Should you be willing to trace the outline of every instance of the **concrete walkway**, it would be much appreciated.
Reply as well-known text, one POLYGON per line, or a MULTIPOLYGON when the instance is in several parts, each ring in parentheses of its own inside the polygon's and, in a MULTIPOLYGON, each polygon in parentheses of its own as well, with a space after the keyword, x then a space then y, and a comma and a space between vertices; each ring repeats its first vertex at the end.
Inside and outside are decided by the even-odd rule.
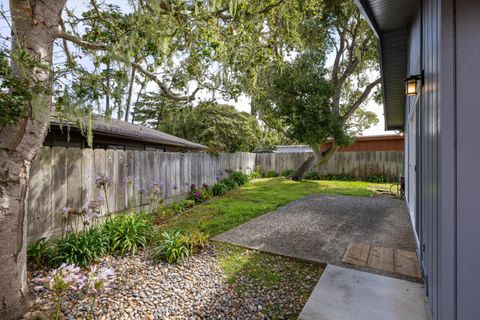
POLYGON ((430 319, 427 305, 425 299, 422 285, 416 283, 336 266, 328 265, 299 317, 303 320, 426 320, 430 319))
POLYGON ((215 237, 214 240, 226 242, 245 247, 319 263, 342 265, 341 261, 349 243, 364 243, 372 245, 409 250, 415 250, 414 238, 407 211, 402 200, 393 199, 384 197, 357 197, 330 195, 310 195, 288 204, 273 212, 263 215, 215 237))

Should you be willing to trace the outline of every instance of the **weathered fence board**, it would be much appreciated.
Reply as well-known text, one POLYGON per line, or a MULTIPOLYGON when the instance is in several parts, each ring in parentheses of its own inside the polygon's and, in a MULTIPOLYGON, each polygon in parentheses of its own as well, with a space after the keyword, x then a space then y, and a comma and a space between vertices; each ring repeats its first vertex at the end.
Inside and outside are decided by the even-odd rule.
POLYGON ((146 204, 148 198, 140 194, 141 189, 148 190, 154 181, 164 183, 164 196, 167 200, 184 196, 189 192, 191 184, 201 185, 205 182, 212 186, 219 179, 227 178, 232 171, 240 170, 249 174, 255 166, 255 155, 246 153, 224 154, 215 155, 188 153, 170 153, 151 151, 131 151, 48 147, 44 147, 32 164, 27 198, 28 230, 29 241, 33 241, 42 237, 49 237, 61 234, 63 227, 61 212, 63 208, 68 207, 79 209, 85 208, 88 204, 99 196, 104 197, 103 191, 97 188, 95 182, 97 176, 104 175, 109 176, 112 182, 107 191, 107 198, 110 212, 122 211, 130 207, 130 191, 124 180, 128 175, 138 178, 135 186, 134 205, 138 207, 146 204))
MULTIPOLYGON (((346 174, 361 178, 366 178, 371 175, 376 174, 383 174, 392 179, 396 179, 403 173, 403 152, 399 151, 370 151, 368 152, 338 152, 325 164, 316 170, 322 175, 333 175, 346 174)), ((254 167, 265 173, 270 171, 274 171, 279 174, 288 169, 294 169, 310 157, 312 153, 262 153, 256 155, 254 167)))
MULTIPOLYGON (((274 171, 279 174, 288 169, 294 169, 311 156, 311 153, 266 153, 262 154, 242 153, 210 155, 203 153, 174 153, 151 151, 131 151, 44 147, 32 164, 27 199, 29 241, 44 237, 58 235, 63 227, 61 212, 64 207, 82 209, 99 196, 104 197, 103 191, 96 187, 95 182, 97 176, 108 175, 113 182, 106 192, 110 211, 122 211, 130 207, 130 191, 124 180, 128 176, 137 177, 133 198, 135 207, 139 207, 147 203, 147 195, 141 195, 140 190, 148 190, 154 181, 164 183, 164 196, 168 201, 187 195, 193 182, 197 187, 205 183, 212 185, 217 181, 228 177, 232 172, 240 170, 245 173, 250 173, 257 168, 263 172, 274 171)), ((334 155, 327 164, 318 169, 321 174, 349 174, 363 178, 369 175, 379 173, 396 179, 403 171, 403 159, 402 152, 342 152, 334 155)))

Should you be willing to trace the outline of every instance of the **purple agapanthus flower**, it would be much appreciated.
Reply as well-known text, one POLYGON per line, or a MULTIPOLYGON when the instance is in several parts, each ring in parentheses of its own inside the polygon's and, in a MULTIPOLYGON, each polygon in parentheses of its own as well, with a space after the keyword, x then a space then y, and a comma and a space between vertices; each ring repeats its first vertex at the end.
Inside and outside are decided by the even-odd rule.
POLYGON ((208 189, 209 187, 210 186, 206 183, 203 183, 202 186, 204 189, 208 189))
POLYGON ((86 287, 89 292, 94 294, 98 294, 107 291, 109 287, 109 284, 113 282, 115 277, 115 273, 113 269, 109 268, 102 268, 98 269, 94 266, 91 270, 87 278, 86 287))
POLYGON ((70 214, 72 209, 69 207, 64 207, 61 212, 63 216, 64 214, 65 216, 70 214))
POLYGON ((105 189, 109 187, 111 185, 111 181, 112 182, 110 177, 106 175, 100 175, 96 177, 95 182, 96 187, 100 189, 105 188, 105 189))
POLYGON ((195 190, 196 190, 196 186, 193 182, 190 187, 192 191, 195 190))
POLYGON ((138 178, 134 176, 126 176, 123 181, 125 185, 130 184, 135 184, 137 182, 138 178))
POLYGON ((80 268, 74 265, 68 265, 63 263, 60 267, 54 270, 47 276, 43 278, 42 277, 38 277, 34 279, 35 285, 36 283, 35 290, 40 290, 44 287, 51 291, 57 292, 59 293, 69 289, 77 291, 83 288, 86 282, 86 277, 80 273, 80 268))

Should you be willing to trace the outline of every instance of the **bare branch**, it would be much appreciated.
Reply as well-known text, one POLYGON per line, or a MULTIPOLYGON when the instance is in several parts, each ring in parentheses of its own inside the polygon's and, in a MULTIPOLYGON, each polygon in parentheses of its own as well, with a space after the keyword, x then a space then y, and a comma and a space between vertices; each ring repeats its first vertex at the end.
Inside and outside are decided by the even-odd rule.
POLYGON ((367 99, 371 92, 375 87, 381 83, 381 79, 379 78, 373 82, 366 86, 363 92, 357 100, 352 105, 342 117, 342 121, 345 122, 349 119, 363 102, 367 99))

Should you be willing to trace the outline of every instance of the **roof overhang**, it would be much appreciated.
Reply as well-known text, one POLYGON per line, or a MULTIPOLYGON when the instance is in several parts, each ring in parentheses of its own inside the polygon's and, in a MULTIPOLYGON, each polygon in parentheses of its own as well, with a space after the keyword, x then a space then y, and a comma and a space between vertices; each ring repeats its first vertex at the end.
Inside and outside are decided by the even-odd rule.
POLYGON ((379 39, 379 50, 380 64, 384 102, 385 130, 401 130, 404 128, 405 106, 406 98, 404 92, 404 81, 407 77, 408 57, 408 35, 411 18, 416 6, 417 0, 354 0, 357 6, 369 23, 373 31, 379 39))
MULTIPOLYGON (((104 117, 94 116, 92 120, 92 130, 94 134, 100 134, 104 136, 114 137, 143 142, 147 142, 164 146, 172 146, 189 150, 204 150, 208 149, 206 146, 162 132, 146 127, 119 120, 111 119, 108 122, 104 117)), ((57 127, 61 129, 64 126, 68 126, 69 130, 75 130, 82 131, 75 122, 71 122, 64 120, 60 120, 54 117, 53 116, 50 122, 50 127, 57 127)))

